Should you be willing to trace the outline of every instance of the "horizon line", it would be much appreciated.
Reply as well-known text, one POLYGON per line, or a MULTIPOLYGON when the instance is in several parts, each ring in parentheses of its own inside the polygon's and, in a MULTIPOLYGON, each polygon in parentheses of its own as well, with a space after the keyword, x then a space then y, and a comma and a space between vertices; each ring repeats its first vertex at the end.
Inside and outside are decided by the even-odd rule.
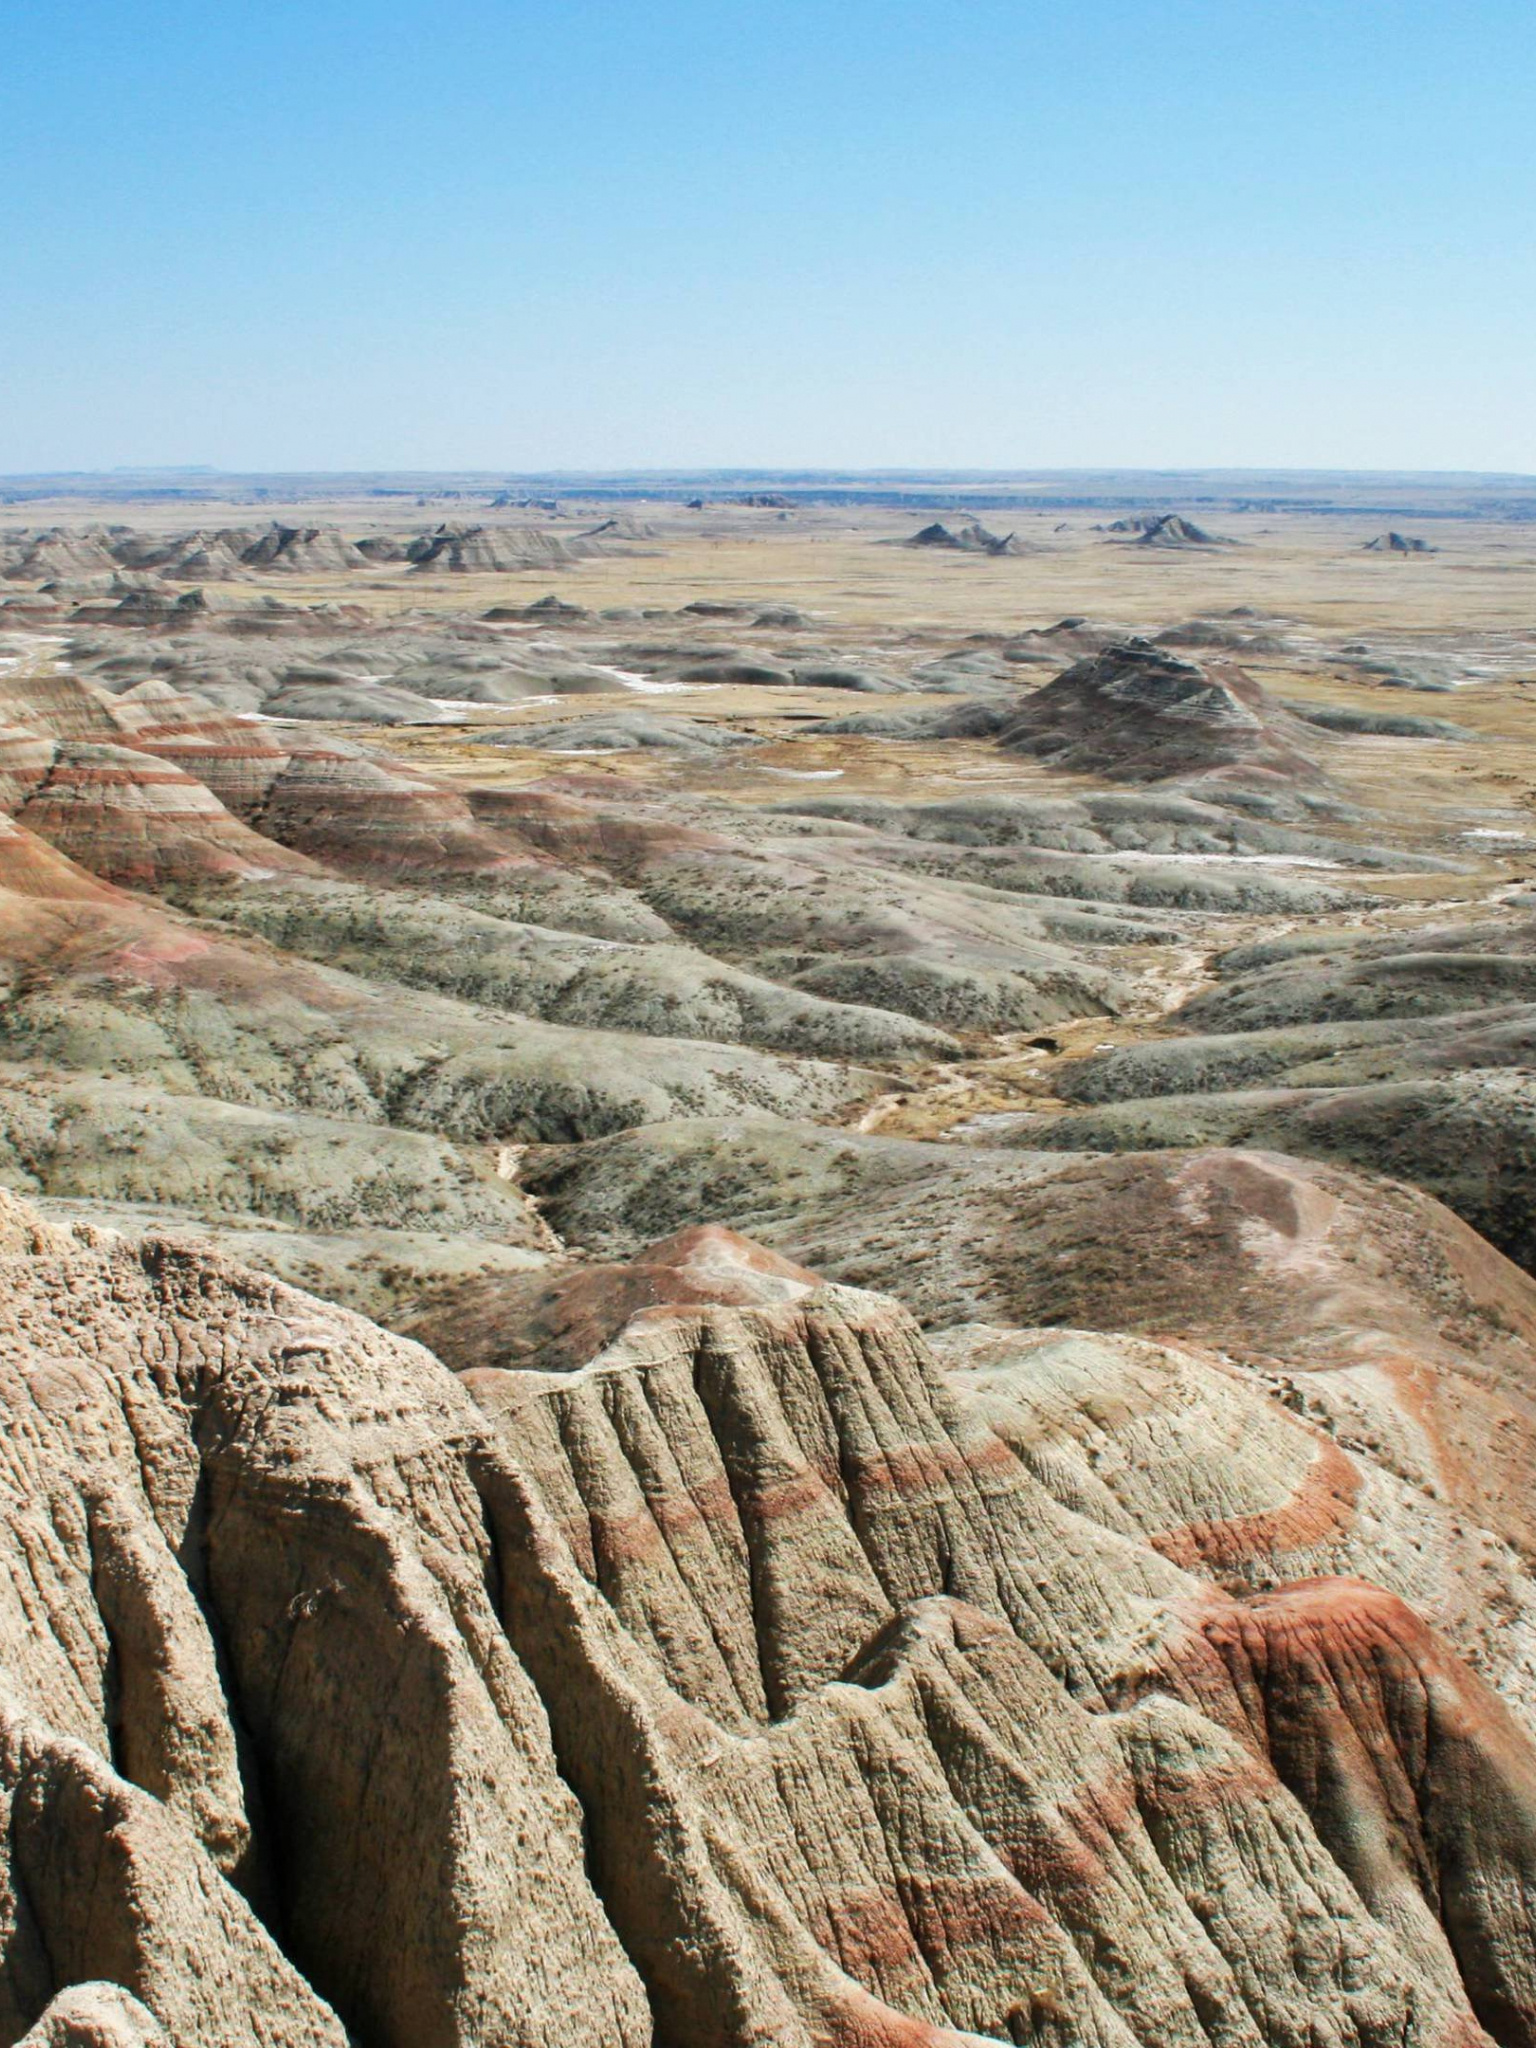
POLYGON ((255 479, 456 478, 501 482, 575 481, 619 477, 634 479, 755 477, 814 482, 842 479, 984 482, 1120 477, 1180 478, 1199 477, 1460 479, 1536 485, 1536 472, 1447 468, 1337 467, 1322 465, 1205 464, 1155 465, 1008 466, 999 468, 931 465, 830 466, 801 464, 613 465, 536 469, 441 467, 246 468, 206 464, 145 464, 0 471, 0 485, 138 478, 255 479))

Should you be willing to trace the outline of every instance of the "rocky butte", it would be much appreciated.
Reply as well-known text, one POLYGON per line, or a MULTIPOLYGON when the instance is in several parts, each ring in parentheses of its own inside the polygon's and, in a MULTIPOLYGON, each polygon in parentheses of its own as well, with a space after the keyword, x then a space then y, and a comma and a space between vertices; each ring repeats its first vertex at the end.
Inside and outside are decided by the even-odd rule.
POLYGON ((1236 547, 1162 510, 1101 522, 1012 506, 1006 531, 757 491, 672 504, 463 502, 451 518, 308 504, 13 523, 0 546, 0 2048, 1536 2048, 1536 912, 1529 632, 1503 621, 1506 536, 1464 518, 1404 584, 1412 623, 1380 625, 1381 560, 1341 511, 1282 530, 1225 509, 1236 547), (1400 688, 1456 692, 1452 717, 1403 712, 1400 688))

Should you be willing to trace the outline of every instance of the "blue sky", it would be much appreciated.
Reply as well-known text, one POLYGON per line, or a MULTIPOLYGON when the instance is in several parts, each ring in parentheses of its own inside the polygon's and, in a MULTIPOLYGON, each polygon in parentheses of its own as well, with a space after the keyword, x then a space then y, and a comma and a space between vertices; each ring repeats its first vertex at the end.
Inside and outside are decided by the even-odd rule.
POLYGON ((463 0, 438 8, 389 0, 76 0, 64 9, 0 0, 0 471, 188 463, 247 468, 550 467, 734 464, 846 466, 1258 465, 1536 470, 1536 7, 1531 0, 917 0, 463 0))

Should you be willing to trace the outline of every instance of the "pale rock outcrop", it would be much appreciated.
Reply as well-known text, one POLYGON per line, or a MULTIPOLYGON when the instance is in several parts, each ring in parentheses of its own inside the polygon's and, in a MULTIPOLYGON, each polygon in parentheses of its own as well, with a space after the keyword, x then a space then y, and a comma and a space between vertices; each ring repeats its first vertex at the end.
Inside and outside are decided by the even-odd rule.
POLYGON ((254 824, 273 785, 293 752, 293 743, 274 722, 226 713, 184 693, 157 694, 162 686, 147 682, 117 698, 118 716, 132 727, 131 745, 137 750, 173 764, 211 789, 226 807, 245 822, 254 824))
POLYGON ((1285 1399, 1375 1450, 1415 1483, 1437 1488, 1528 1556, 1536 1555, 1526 1479, 1536 1447, 1536 1283, 1436 1201, 1410 1188, 1266 1151, 1199 1149, 1097 1156, 923 1143, 762 1120, 661 1127, 530 1158, 523 1177, 565 1238, 611 1256, 629 1255, 701 1214, 712 1215, 827 1275, 898 1294, 925 1324, 1056 1325, 1186 1338, 1291 1383, 1285 1399))
POLYGON ((1235 1592, 1268 1591, 1300 1579, 1343 1575, 1373 1580, 1434 1617, 1438 1628, 1530 1719, 1536 1720, 1536 1580, 1522 1551, 1472 1518, 1465 1492, 1444 1494, 1352 1428, 1334 1430, 1298 1411, 1304 1405, 1281 1372, 1248 1369, 1215 1352, 1089 1332, 957 1326, 930 1339, 953 1384, 1059 1502, 1107 1527, 1148 1542, 1168 1559, 1235 1592))
POLYGON ((26 2032, 18 2048, 169 2048, 169 2037, 149 2010, 120 1986, 106 1981, 70 1985, 53 1999, 39 2020, 26 2032))
POLYGON ((0 573, 17 581, 73 580, 112 573, 117 565, 100 529, 82 531, 59 527, 31 533, 14 559, 0 573))
POLYGON ((135 1994, 177 2042, 342 2043, 327 1997, 371 2037, 404 2041, 640 2042, 639 1991, 582 1873, 579 1817, 550 1756, 538 1698, 497 1630, 491 1598, 497 1567, 468 1471, 475 1413, 427 1354, 284 1289, 164 1242, 132 1248, 44 1227, 8 1199, 3 1207, 10 1569, 0 1587, 5 1673, 13 1695, 0 1760, 10 1804, 9 1871, 31 1940, 29 1977, 14 1941, 5 1980, 13 1998, 42 2011, 56 1984, 107 1977, 135 1994), (271 1919, 319 1995, 280 1954, 256 1913, 271 1919))
POLYGON ((238 559, 245 567, 267 571, 277 570, 299 574, 324 574, 364 567, 365 559, 337 529, 320 527, 294 528, 275 521, 240 552, 238 559))

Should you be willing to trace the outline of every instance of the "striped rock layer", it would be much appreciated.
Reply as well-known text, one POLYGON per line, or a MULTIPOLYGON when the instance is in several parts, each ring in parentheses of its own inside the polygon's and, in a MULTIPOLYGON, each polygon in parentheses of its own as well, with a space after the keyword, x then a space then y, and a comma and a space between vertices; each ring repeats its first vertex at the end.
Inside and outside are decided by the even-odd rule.
MULTIPOLYGON (((90 2038, 191 2043, 680 2044, 680 2048, 955 2048, 963 2041, 1207 2044, 1528 2042, 1536 2012, 1536 1755, 1512 1713, 1395 1595, 1336 1576, 1239 1596, 1193 1568, 1198 1546, 1147 1542, 1140 1525, 1176 1511, 1177 1474, 1114 1518, 1066 1503, 998 1402, 945 1370, 892 1302, 768 1270, 752 1285, 724 1246, 684 1255, 699 1294, 713 1266, 737 1303, 656 1301, 575 1371, 481 1368, 459 1379, 422 1348, 178 1241, 68 1230, 0 1197, 0 1369, 5 1374, 0 1695, 0 2023, 6 2039, 90 2038)), ((1251 1476, 1226 1504, 1241 1511, 1263 1492, 1251 1476)))

